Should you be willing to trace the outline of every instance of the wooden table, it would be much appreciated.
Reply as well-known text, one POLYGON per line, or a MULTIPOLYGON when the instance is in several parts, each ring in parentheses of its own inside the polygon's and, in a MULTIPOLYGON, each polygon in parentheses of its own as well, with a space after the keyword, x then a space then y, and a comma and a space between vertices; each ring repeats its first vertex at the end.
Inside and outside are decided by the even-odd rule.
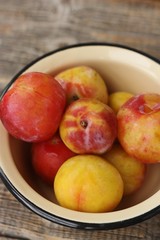
MULTIPOLYGON (((160 0, 74 0, 39 0, 35 1, 31 0, 0 0, 0 91, 7 84, 15 73, 31 60, 47 52, 62 46, 83 42, 97 41, 118 43, 139 49, 160 59, 160 0)), ((38 216, 26 208, 13 197, 0 180, 0 239, 61 240, 59 239, 94 240, 110 239, 114 240, 127 239, 141 239, 156 240, 160 239, 160 214, 139 224, 125 228, 115 230, 103 231, 87 231, 67 228, 50 222, 38 216)))

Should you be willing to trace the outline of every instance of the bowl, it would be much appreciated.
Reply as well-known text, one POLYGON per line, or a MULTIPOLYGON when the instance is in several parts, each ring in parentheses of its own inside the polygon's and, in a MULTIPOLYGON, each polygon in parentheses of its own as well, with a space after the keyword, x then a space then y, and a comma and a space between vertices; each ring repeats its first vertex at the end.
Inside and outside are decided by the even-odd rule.
MULTIPOLYGON (((53 222, 70 227, 82 229, 112 229, 129 226, 145 220, 152 217, 160 212, 160 164, 150 164, 147 169, 146 177, 142 186, 137 192, 130 196, 124 198, 118 208, 111 212, 103 213, 87 213, 70 210, 62 207, 58 205, 54 196, 52 188, 47 186, 33 174, 30 162, 30 144, 16 139, 9 135, 0 122, 0 144, 1 148, 0 153, 0 174, 4 183, 14 196, 27 207, 40 216, 53 222)), ((97 70, 107 82, 109 92, 118 91, 127 91, 135 93, 146 92, 152 92, 159 93, 160 89, 160 61, 149 55, 134 49, 124 46, 114 44, 100 43, 85 43, 65 47, 50 52, 38 58, 30 63, 17 73, 3 91, 1 97, 10 87, 17 77, 26 72, 38 71, 48 73, 55 74, 62 70, 73 66, 82 65, 89 65, 97 70)))

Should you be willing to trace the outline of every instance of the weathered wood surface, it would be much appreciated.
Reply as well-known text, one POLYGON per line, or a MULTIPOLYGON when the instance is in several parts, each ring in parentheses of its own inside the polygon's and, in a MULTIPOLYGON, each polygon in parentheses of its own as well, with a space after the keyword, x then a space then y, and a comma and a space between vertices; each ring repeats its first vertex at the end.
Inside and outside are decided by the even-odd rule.
MULTIPOLYGON (((75 0, 39 0, 35 1, 31 0, 0 0, 0 91, 5 86, 16 72, 31 60, 47 52, 62 46, 82 42, 99 41, 108 42, 112 42, 130 46, 146 52, 160 59, 160 0, 75 0)), ((103 240, 107 239, 118 240, 124 239, 134 240, 139 239, 156 240, 160 239, 160 215, 154 217, 139 224, 129 227, 115 230, 105 231, 86 231, 67 228, 50 222, 36 215, 21 204, 12 196, 0 180, 0 239, 4 239, 57 240, 63 239, 90 240, 103 240)))

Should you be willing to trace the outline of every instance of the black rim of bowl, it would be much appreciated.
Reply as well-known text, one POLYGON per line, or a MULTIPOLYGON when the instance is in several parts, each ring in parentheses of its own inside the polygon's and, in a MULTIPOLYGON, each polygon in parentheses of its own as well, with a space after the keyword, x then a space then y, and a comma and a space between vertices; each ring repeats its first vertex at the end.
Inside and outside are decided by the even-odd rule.
MULTIPOLYGON (((111 223, 96 223, 80 222, 67 219, 54 215, 40 208, 34 204, 20 193, 13 185, 7 177, 3 171, 3 170, 0 166, 0 175, 3 182, 11 193, 14 195, 16 199, 28 208, 38 215, 52 222, 65 226, 73 228, 91 230, 104 230, 115 229, 130 226, 139 223, 148 219, 160 213, 160 205, 157 207, 143 214, 133 218, 115 222, 111 223)), ((98 42, 90 42, 88 43, 82 43, 71 45, 56 49, 45 54, 39 57, 32 61, 20 70, 11 80, 3 90, 0 95, 0 99, 3 99, 2 98, 5 93, 17 78, 26 70, 34 64, 40 60, 46 57, 56 53, 62 51, 72 48, 82 47, 89 46, 109 46, 126 49, 140 54, 154 61, 159 64, 160 64, 160 60, 144 52, 131 47, 119 44, 114 43, 98 42)))

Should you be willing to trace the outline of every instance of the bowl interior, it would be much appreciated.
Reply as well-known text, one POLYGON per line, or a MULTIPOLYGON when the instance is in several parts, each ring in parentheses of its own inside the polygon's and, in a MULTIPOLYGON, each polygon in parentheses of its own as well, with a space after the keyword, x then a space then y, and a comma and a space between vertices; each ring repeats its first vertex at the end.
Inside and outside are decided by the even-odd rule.
MULTIPOLYGON (((0 146, 4 146, 0 154, 0 166, 4 174, 18 192, 36 206, 51 214, 67 219, 80 222, 95 223, 117 222, 139 216, 155 208, 159 207, 160 191, 160 164, 149 165, 147 168, 147 173, 143 185, 136 193, 124 198, 116 210, 112 213, 96 214, 81 213, 62 208, 57 203, 53 192, 53 188, 46 185, 34 174, 31 164, 31 156, 30 152, 31 144, 20 141, 8 135, 2 124, 0 123, 1 141, 0 146)), ((152 60, 136 52, 114 46, 105 46, 84 46, 67 49, 50 54, 38 61, 25 68, 25 72, 37 71, 49 73, 53 75, 64 69, 74 66, 81 65, 88 65, 96 69, 102 76, 106 82, 109 92, 118 91, 128 91, 133 93, 150 92, 158 93, 160 88, 160 65, 152 60)))

